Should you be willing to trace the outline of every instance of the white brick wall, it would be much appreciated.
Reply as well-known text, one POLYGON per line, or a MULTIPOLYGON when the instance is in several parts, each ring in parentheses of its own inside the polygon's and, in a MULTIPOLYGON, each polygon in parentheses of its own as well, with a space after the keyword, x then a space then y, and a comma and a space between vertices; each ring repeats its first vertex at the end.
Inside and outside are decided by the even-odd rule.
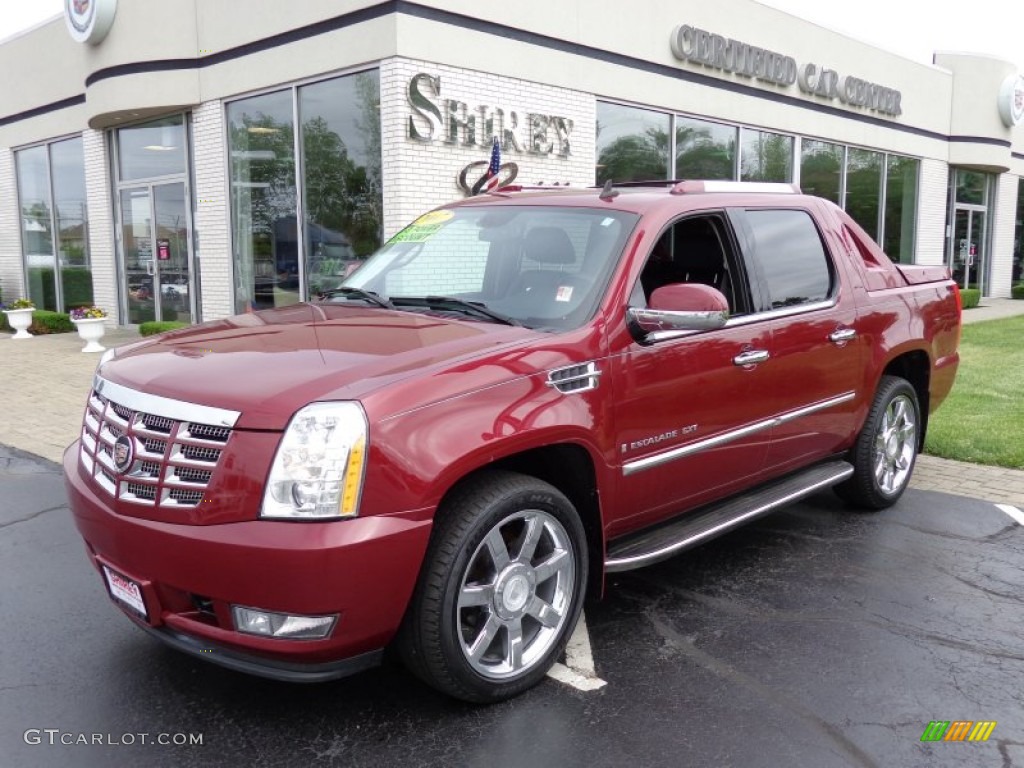
POLYGON ((199 106, 193 113, 195 188, 193 192, 195 208, 194 225, 198 233, 197 265, 203 320, 212 320, 234 314, 232 280, 233 271, 230 228, 230 207, 227 188, 225 120, 224 105, 219 101, 209 101, 199 106))
POLYGON ((20 240, 20 218, 17 203, 17 190, 13 152, 3 147, 0 151, 0 296, 5 303, 25 295, 24 280, 20 240))
POLYGON ((1018 177, 1005 173, 1000 178, 996 192, 995 217, 990 260, 991 268, 987 295, 994 297, 1009 297, 1012 278, 1012 258, 1014 242, 1016 211, 1018 188, 1018 177))
MULTIPOLYGON (((380 68, 384 199, 384 234, 385 240, 426 210, 465 196, 455 179, 467 163, 490 160, 491 135, 485 135, 479 108, 486 107, 488 115, 501 108, 508 128, 510 111, 517 113, 518 127, 513 131, 524 152, 505 146, 502 150, 502 162, 514 162, 520 167, 516 183, 531 185, 540 182, 588 186, 594 183, 596 101, 591 94, 417 60, 396 57, 383 61, 380 68), (428 91, 429 98, 444 112, 444 100, 452 99, 465 104, 468 114, 476 114, 476 146, 464 146, 465 129, 460 129, 458 144, 447 144, 441 125, 435 125, 433 139, 428 143, 408 137, 408 119, 414 114, 408 99, 408 82, 420 72, 440 79, 440 96, 428 91), (530 153, 527 118, 530 113, 571 119, 570 156, 530 153)), ((423 118, 415 117, 421 131, 427 128, 423 118)), ((553 129, 548 138, 557 144, 553 129)))
POLYGON ((110 165, 107 148, 107 138, 105 132, 86 129, 82 134, 89 224, 88 233, 94 297, 94 304, 107 310, 109 319, 107 324, 115 324, 119 319, 119 295, 120 290, 116 260, 114 214, 111 195, 110 165))
POLYGON ((946 162, 924 158, 921 162, 921 174, 917 218, 917 239, 915 263, 926 265, 945 265, 945 234, 949 170, 946 162))

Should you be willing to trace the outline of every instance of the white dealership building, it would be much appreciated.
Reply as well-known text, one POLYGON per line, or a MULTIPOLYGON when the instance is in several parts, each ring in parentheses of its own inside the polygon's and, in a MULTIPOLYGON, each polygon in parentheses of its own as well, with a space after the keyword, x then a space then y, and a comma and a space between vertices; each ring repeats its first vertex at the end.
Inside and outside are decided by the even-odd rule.
POLYGON ((982 55, 936 52, 933 65, 919 64, 750 0, 709 3, 646 0, 628 7, 611 0, 487 3, 464 0, 337 0, 196 2, 192 0, 67 0, 65 15, 0 43, 0 289, 4 300, 28 294, 39 307, 62 310, 95 301, 123 325, 156 319, 207 320, 250 309, 290 304, 336 284, 347 269, 421 212, 467 194, 486 169, 495 136, 500 141, 503 183, 580 185, 651 178, 710 178, 793 182, 844 207, 898 262, 949 265, 959 283, 999 298, 1020 280, 1024 197, 1024 81, 1014 64, 982 55))

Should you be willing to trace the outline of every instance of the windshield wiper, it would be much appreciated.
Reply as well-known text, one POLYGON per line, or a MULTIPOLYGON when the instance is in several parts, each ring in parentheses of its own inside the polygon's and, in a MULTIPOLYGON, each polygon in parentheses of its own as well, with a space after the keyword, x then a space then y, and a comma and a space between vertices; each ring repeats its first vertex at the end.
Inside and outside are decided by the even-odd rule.
POLYGON ((341 287, 322 292, 317 297, 322 300, 330 298, 336 295, 341 295, 347 298, 360 299, 364 300, 379 307, 391 309, 397 309, 389 300, 381 297, 376 293, 353 287, 341 287))
POLYGON ((470 301, 456 297, 431 295, 423 297, 395 297, 394 300, 400 304, 406 303, 411 304, 422 304, 431 309, 446 309, 466 312, 502 324, 521 327, 522 323, 512 318, 489 309, 482 302, 470 301))

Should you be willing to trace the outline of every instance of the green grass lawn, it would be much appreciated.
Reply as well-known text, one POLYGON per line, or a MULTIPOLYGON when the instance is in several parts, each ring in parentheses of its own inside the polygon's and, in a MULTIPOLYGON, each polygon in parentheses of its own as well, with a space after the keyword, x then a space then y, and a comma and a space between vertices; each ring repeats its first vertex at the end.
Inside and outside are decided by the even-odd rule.
POLYGON ((932 417, 928 427, 925 451, 930 454, 952 459, 1019 469, 1024 469, 1024 315, 1007 319, 964 325, 960 352, 961 358, 956 380, 951 394, 932 417))

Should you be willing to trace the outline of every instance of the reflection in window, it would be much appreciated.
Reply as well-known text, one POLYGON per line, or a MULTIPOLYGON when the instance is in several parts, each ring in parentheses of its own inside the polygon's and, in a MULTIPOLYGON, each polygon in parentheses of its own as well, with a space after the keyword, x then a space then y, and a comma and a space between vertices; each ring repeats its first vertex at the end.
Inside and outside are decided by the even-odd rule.
POLYGON ((381 156, 378 72, 372 71, 299 88, 299 113, 302 117, 303 187, 306 216, 305 245, 308 294, 313 296, 338 286, 344 277, 380 246, 382 224, 381 156))
POLYGON ((879 241, 879 209, 883 163, 883 154, 861 149, 850 148, 848 152, 847 181, 845 208, 851 217, 877 242, 879 241))
POLYGON ((336 286, 360 261, 380 246, 382 225, 381 160, 378 72, 371 71, 229 103, 227 110, 231 164, 231 195, 235 248, 236 310, 240 312, 290 304, 336 286), (293 115, 296 93, 301 117, 301 175, 297 172, 293 115), (302 184, 305 225, 300 229, 296 183, 302 184))
POLYGON ((53 311, 67 311, 73 308, 92 305, 93 295, 88 246, 88 222, 86 202, 83 147, 81 138, 77 137, 16 152, 18 189, 22 218, 21 234, 29 296, 37 308, 53 311))
POLYGON ((1020 178, 1018 185, 1018 190, 1012 258, 1012 284, 1016 284, 1024 280, 1024 274, 1022 274, 1022 256, 1024 256, 1024 178, 1020 178))
POLYGON ((236 267, 236 311, 241 312, 290 304, 299 301, 298 245, 296 231, 296 202, 292 92, 287 90, 230 103, 227 108, 229 139, 231 195, 236 267))
POLYGON ((984 173, 968 171, 961 169, 956 169, 956 202, 960 203, 980 205, 986 205, 989 175, 984 173))
POLYGON ((734 180, 736 172, 736 157, 737 127, 676 116, 676 170, 673 178, 687 179, 734 180))
POLYGON ((800 185, 804 193, 824 198, 836 204, 840 204, 840 195, 844 148, 840 145, 814 140, 806 139, 802 141, 800 185))
POLYGON ((741 138, 742 143, 741 156, 741 181, 778 182, 788 182, 792 180, 793 153, 793 137, 785 135, 743 128, 741 138))
POLYGON ((607 180, 624 181, 667 179, 669 172, 669 143, 670 117, 666 114, 608 103, 598 102, 596 132, 597 156, 596 179, 598 184, 604 184, 607 180))
POLYGON ((887 158, 883 251, 894 261, 902 263, 913 263, 915 250, 915 226, 919 160, 890 154, 887 158))
POLYGON ((184 116, 179 114, 138 125, 121 128, 117 133, 119 175, 122 181, 151 178, 186 173, 184 116))
POLYGON ((759 260, 772 265, 765 275, 772 308, 781 308, 826 300, 831 293, 832 273, 819 233, 809 215, 805 211, 791 210, 748 210, 746 214, 753 232, 759 260))

